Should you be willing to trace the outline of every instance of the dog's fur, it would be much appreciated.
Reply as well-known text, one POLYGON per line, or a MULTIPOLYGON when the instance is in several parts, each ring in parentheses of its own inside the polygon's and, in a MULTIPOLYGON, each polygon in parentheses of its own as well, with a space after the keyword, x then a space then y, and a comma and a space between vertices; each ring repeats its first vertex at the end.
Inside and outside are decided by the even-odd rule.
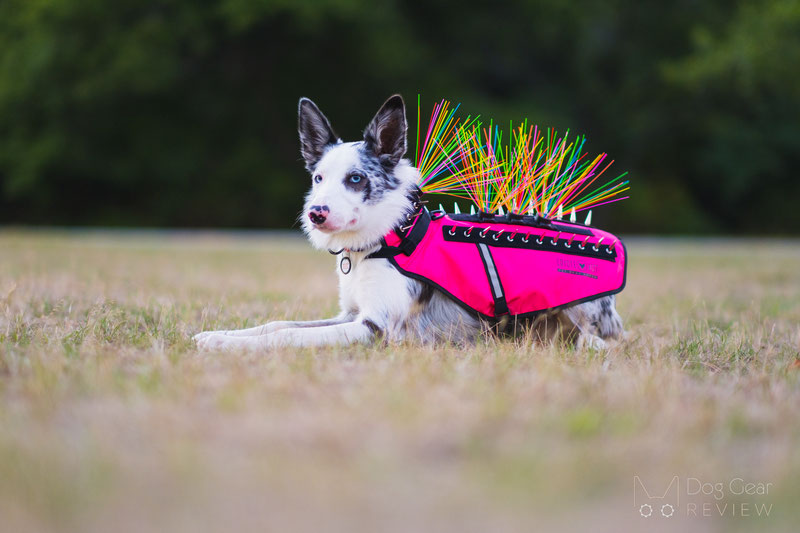
MULTIPOLYGON (((299 130, 302 156, 312 177, 312 186, 306 197, 301 219, 304 231, 315 248, 343 253, 337 257, 341 314, 332 319, 302 322, 279 321, 243 330, 202 332, 194 337, 199 347, 207 349, 239 349, 262 350, 283 346, 313 346, 369 342, 379 338, 392 342, 408 340, 425 343, 441 341, 467 343, 490 331, 491 327, 430 286, 402 275, 385 259, 365 258, 377 249, 384 235, 403 224, 416 209, 419 196, 417 169, 405 158, 407 126, 404 101, 396 94, 384 104, 366 128, 363 141, 345 143, 335 134, 328 120, 311 100, 304 98, 299 101, 299 130), (347 275, 338 265, 342 257, 348 257, 352 267, 347 275)), ((622 322, 615 309, 614 295, 542 315, 524 325, 539 339, 547 340, 559 335, 574 342, 580 347, 604 348, 604 339, 618 337, 622 332, 622 322)))

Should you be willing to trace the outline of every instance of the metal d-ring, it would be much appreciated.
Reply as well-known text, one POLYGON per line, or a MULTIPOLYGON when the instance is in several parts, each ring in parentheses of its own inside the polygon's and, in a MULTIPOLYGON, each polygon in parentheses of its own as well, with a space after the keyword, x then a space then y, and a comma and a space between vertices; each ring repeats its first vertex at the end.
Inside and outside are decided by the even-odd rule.
POLYGON ((464 234, 465 237, 469 237, 471 233, 471 232, 474 228, 474 226, 471 226, 467 229, 465 229, 464 234))
POLYGON ((500 230, 492 236, 492 238, 494 241, 498 241, 500 237, 504 230, 500 230))
POLYGON ((455 226, 453 226, 448 232, 449 235, 454 236, 456 235, 455 226))
POLYGON ((491 226, 487 226, 485 229, 478 233, 481 238, 485 238, 486 237, 486 233, 490 230, 491 226))

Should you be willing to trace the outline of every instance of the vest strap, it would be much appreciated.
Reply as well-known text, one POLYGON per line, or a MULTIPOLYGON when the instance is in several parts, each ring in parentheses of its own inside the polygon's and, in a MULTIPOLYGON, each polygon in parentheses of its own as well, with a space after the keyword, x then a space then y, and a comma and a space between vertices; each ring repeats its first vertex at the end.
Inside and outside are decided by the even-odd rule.
POLYGON ((375 252, 367 256, 367 258, 390 258, 402 253, 407 256, 411 255, 422 240, 426 234, 431 221, 431 217, 429 211, 423 206, 416 221, 405 236, 401 240, 399 246, 389 246, 384 244, 375 252))
POLYGON ((486 271, 487 278, 489 282, 494 302, 494 312, 496 318, 502 315, 507 315, 509 311, 505 297, 505 293, 490 250, 486 244, 481 243, 477 245, 486 271))

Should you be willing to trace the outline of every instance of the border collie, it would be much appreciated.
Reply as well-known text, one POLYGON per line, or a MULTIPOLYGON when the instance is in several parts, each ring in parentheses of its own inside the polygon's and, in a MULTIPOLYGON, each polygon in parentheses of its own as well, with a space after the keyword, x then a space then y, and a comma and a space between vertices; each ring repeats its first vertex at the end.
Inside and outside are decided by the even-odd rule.
MULTIPOLYGON (((380 248, 382 236, 401 226, 420 208, 419 172, 404 156, 407 149, 407 125, 404 101, 398 94, 387 100, 366 128, 361 141, 343 142, 335 133, 326 117, 310 99, 299 100, 299 131, 302 157, 311 176, 311 184, 301 216, 303 229, 314 247, 343 254, 337 261, 340 313, 334 318, 310 321, 273 321, 261 326, 239 330, 205 331, 193 337, 200 348, 207 350, 267 350, 279 347, 299 347, 367 343, 380 339, 386 342, 452 343, 465 344, 499 329, 498 325, 480 319, 439 291, 424 283, 403 275, 386 259, 366 257, 380 248)), ((617 338, 623 331, 622 322, 615 308, 615 296, 606 296, 595 300, 540 314, 524 323, 502 324, 505 329, 530 332, 538 340, 564 339, 580 347, 604 348, 606 338, 617 338)))

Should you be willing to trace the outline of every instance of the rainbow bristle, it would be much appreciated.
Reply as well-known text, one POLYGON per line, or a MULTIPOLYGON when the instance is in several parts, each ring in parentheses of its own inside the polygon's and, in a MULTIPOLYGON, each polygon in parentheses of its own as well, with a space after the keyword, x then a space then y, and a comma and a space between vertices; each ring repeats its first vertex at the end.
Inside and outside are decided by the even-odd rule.
POLYGON ((451 109, 449 101, 443 100, 434 106, 426 133, 420 145, 420 100, 418 96, 418 127, 415 163, 420 173, 419 186, 423 192, 428 193, 448 194, 467 199, 468 195, 462 185, 464 170, 459 168, 458 159, 462 149, 458 132, 479 123, 478 117, 472 118, 468 117, 463 121, 456 116, 459 105, 451 109))
MULTIPOLYGON (((418 125, 416 163, 420 173, 419 187, 426 193, 446 194, 471 201, 478 210, 486 212, 540 215, 549 218, 562 218, 567 211, 572 222, 577 218, 575 213, 629 198, 619 196, 630 188, 624 173, 598 186, 593 186, 600 176, 609 168, 613 160, 604 165, 607 154, 603 153, 590 160, 582 152, 586 137, 569 140, 569 131, 561 138, 555 130, 543 131, 524 122, 517 126, 509 125, 510 136, 504 141, 502 130, 491 121, 486 128, 477 117, 461 120, 456 115, 460 105, 453 107, 445 99, 434 106, 424 140, 420 145, 420 106, 418 97, 418 125)), ((592 220, 589 214, 587 224, 592 220)))

